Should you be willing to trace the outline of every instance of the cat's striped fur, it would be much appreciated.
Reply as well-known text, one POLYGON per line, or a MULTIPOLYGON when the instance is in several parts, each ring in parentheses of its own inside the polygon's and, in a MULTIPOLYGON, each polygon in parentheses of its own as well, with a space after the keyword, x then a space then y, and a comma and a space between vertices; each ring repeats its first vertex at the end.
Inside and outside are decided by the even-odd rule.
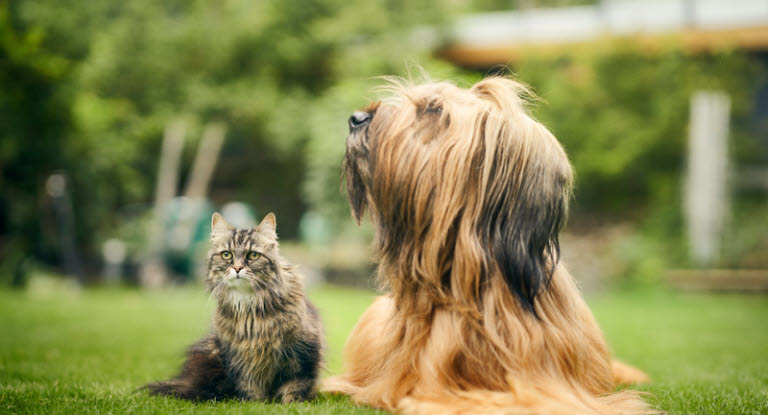
POLYGON ((218 213, 213 215, 211 247, 209 254, 209 271, 206 281, 212 296, 217 302, 211 335, 192 346, 180 375, 172 380, 148 385, 149 392, 190 399, 241 398, 245 399, 287 402, 311 399, 314 395, 324 347, 321 323, 316 308, 305 298, 301 278, 280 258, 275 230, 275 216, 270 213, 259 226, 251 229, 236 229, 228 225, 218 213))

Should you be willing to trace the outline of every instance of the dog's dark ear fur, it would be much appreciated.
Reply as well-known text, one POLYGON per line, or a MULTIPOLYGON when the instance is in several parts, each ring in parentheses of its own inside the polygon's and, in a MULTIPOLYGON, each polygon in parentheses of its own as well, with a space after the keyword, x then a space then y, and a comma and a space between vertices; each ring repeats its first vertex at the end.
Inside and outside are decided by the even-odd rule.
POLYGON ((342 173, 343 178, 346 182, 349 203, 353 217, 359 225, 365 212, 367 196, 367 191, 357 164, 355 161, 350 159, 349 153, 343 162, 342 173))
POLYGON ((547 289, 560 256, 559 233, 565 223, 570 195, 570 170, 558 172, 556 168, 532 160, 523 175, 516 194, 486 195, 487 203, 478 229, 482 245, 488 247, 486 253, 488 262, 497 266, 511 292, 515 294, 521 306, 538 317, 534 304, 536 298, 542 291, 547 289))

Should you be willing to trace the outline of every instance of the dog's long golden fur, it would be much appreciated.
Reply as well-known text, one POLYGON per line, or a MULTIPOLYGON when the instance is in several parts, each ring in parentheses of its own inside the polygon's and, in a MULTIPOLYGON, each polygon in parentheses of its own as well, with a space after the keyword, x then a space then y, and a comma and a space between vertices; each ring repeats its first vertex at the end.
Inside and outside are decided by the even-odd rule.
POLYGON ((446 83, 394 87, 395 99, 387 104, 376 104, 353 116, 345 161, 345 171, 352 212, 359 222, 367 208, 375 228, 380 278, 390 293, 376 300, 361 318, 345 345, 345 374, 326 380, 323 390, 348 394, 357 402, 404 413, 425 414, 501 413, 506 414, 640 414, 653 412, 634 391, 613 392, 618 384, 646 381, 643 372, 611 360, 604 338, 568 271, 559 263, 558 234, 565 219, 572 180, 571 168, 563 148, 549 131, 526 113, 522 99, 526 89, 510 79, 497 77, 483 80, 467 91, 446 83))

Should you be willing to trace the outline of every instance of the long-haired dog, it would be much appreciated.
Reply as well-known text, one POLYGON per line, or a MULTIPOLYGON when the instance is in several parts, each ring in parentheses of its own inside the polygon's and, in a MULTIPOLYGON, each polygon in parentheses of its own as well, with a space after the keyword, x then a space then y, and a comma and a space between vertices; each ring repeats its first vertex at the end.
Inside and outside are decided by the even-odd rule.
POLYGON ((647 380, 643 372, 612 360, 602 334, 570 274, 559 262, 559 233, 566 216, 572 181, 571 167, 563 148, 548 130, 529 116, 524 108, 525 87, 510 79, 495 77, 481 81, 466 91, 446 82, 415 86, 395 85, 392 102, 377 103, 351 115, 344 170, 352 213, 359 223, 367 209, 376 231, 375 243, 379 260, 379 277, 389 293, 377 299, 363 315, 347 341, 344 352, 345 373, 325 381, 323 390, 350 395, 355 402, 409 414, 637 414, 654 412, 635 391, 616 392, 617 385, 647 380))

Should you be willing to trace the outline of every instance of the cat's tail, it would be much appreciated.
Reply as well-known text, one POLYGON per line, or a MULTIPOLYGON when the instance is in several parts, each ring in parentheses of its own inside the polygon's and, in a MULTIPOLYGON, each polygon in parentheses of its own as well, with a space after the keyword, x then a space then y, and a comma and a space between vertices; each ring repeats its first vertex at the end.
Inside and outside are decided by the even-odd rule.
POLYGON ((139 388, 139 391, 146 391, 151 395, 162 395, 185 399, 195 399, 196 395, 189 393, 190 389, 177 379, 169 381, 151 383, 139 388))
POLYGON ((200 372, 194 373, 190 373, 186 371, 176 378, 168 381, 157 382, 151 383, 139 388, 139 391, 145 391, 152 395, 167 396, 189 400, 208 400, 233 398, 238 396, 233 384, 227 377, 222 374, 216 375, 209 377, 200 372))
POLYGON ((226 373, 214 338, 205 338, 188 349, 187 358, 181 372, 176 378, 168 381, 151 383, 141 388, 153 395, 163 395, 192 400, 206 400, 237 397, 238 396, 234 383, 226 373))

